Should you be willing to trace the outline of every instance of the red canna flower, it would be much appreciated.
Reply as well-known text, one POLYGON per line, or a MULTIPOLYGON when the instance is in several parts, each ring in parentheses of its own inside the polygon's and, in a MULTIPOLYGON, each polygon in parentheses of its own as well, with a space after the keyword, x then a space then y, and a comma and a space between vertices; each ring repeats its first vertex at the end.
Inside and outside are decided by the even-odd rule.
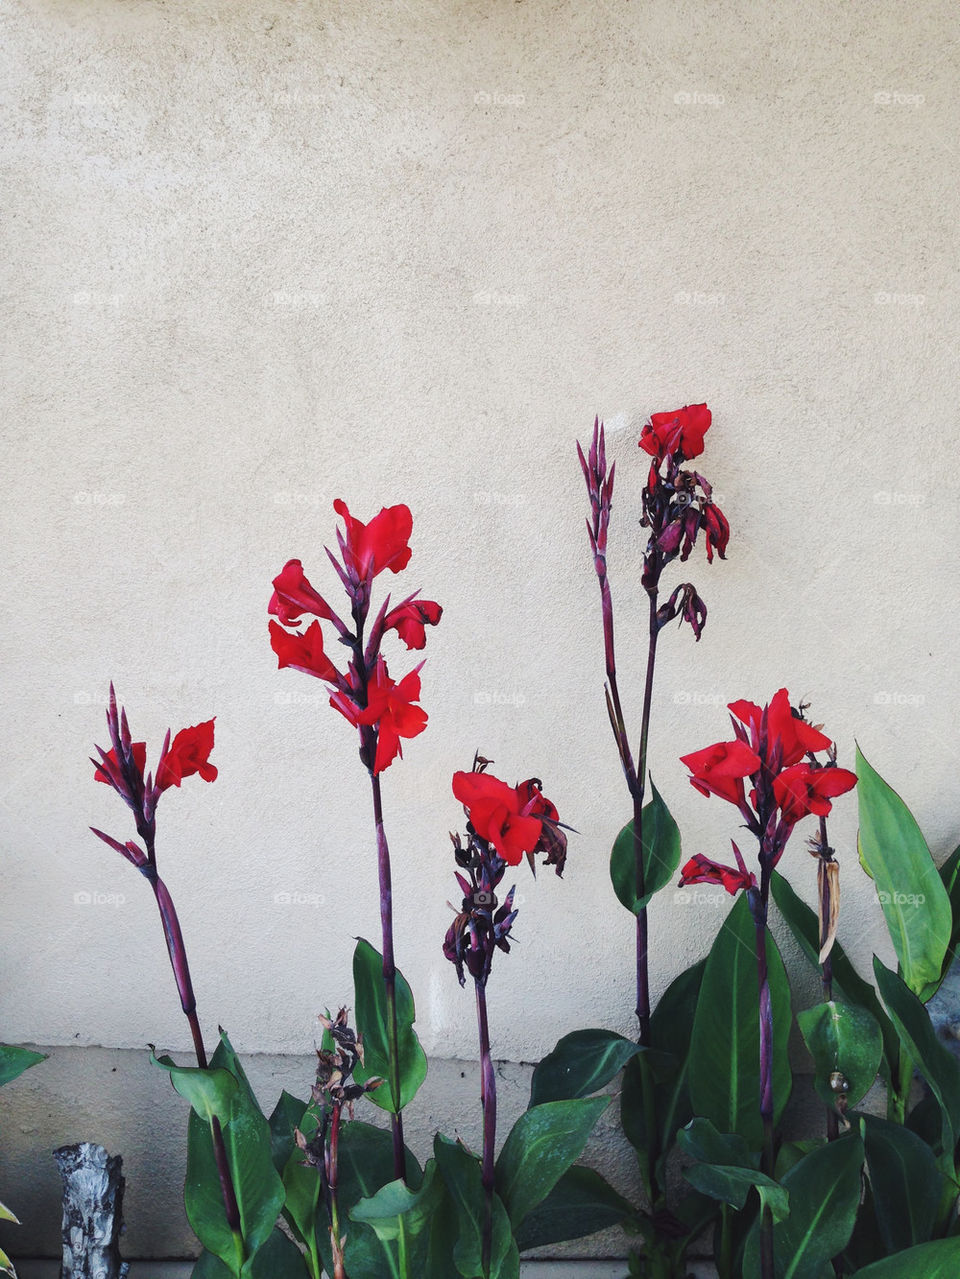
POLYGON ((401 738, 411 738, 423 732, 429 718, 421 706, 415 705, 421 694, 419 667, 409 673, 397 683, 390 678, 384 659, 380 656, 367 689, 368 706, 361 708, 345 692, 337 692, 330 699, 331 706, 338 710, 356 727, 378 725, 377 746, 374 762, 374 775, 378 774, 390 765, 397 756, 402 757, 401 738))
POLYGON ((681 871, 680 887, 690 884, 703 883, 712 883, 721 885, 729 894, 734 895, 742 889, 756 888, 757 882, 754 874, 748 871, 746 865, 737 845, 732 844, 737 863, 737 869, 713 861, 703 855, 696 855, 685 864, 681 871))
POLYGON ((642 430, 639 447, 650 454, 660 463, 669 453, 678 461, 689 460, 703 453, 703 438, 711 423, 712 415, 706 403, 685 407, 676 411, 653 414, 642 430))
POLYGON ((767 711, 766 742, 762 743, 764 709, 744 699, 728 705, 732 715, 748 729, 751 746, 765 755, 765 759, 773 763, 779 750, 778 764, 781 770, 799 762, 805 754, 828 750, 832 741, 817 728, 809 724, 792 711, 787 689, 781 688, 770 701, 767 711))
POLYGON ((333 619, 333 612, 323 599, 314 589, 304 575, 301 560, 295 559, 287 562, 280 574, 273 581, 274 591, 269 604, 268 613, 276 616, 285 625, 295 624, 303 613, 309 613, 328 620, 333 619))
POLYGON ((516 866, 525 854, 533 853, 541 839, 543 825, 539 817, 532 814, 539 808, 545 814, 547 804, 554 814, 556 810, 545 799, 540 807, 536 795, 519 793, 532 785, 528 782, 513 788, 491 774, 483 772, 456 772, 453 777, 452 787, 454 795, 464 806, 476 834, 493 845, 505 863, 516 866))
POLYGON ((278 669, 291 668, 334 683, 339 682, 339 674, 324 651, 322 630, 319 621, 314 621, 303 634, 290 633, 271 620, 269 624, 271 645, 278 658, 278 669))
POLYGON ((721 559, 725 559, 725 553, 729 540, 730 533, 729 524, 719 507, 710 501, 704 507, 702 517, 702 526, 704 530, 708 563, 712 563, 714 548, 721 559))
POLYGON ((742 741, 737 740, 732 742, 722 742, 680 758, 691 771, 690 780, 694 787, 707 796, 715 794, 741 807, 745 802, 743 779, 756 773, 761 768, 761 760, 758 754, 742 741))
POLYGON ((157 784, 161 792, 173 785, 179 787, 184 778, 197 773, 207 782, 215 780, 218 774, 217 768, 209 762, 209 755, 214 745, 214 718, 196 726, 183 729, 178 732, 164 756, 158 770, 157 784))
POLYGON ((405 602, 389 612, 384 620, 384 630, 395 629, 409 650, 425 648, 426 640, 425 625, 437 625, 442 615, 442 607, 433 601, 414 599, 405 602))
POLYGON ((363 581, 373 577, 388 568, 395 574, 407 567, 411 554, 408 543, 412 530, 412 517, 409 508, 402 504, 383 509, 366 525, 351 516, 345 502, 338 498, 334 503, 334 510, 343 517, 346 527, 345 534, 338 534, 345 566, 356 581, 363 581))
MULTIPOLYGON (((113 772, 115 776, 119 776, 119 768, 116 751, 112 749, 105 753, 103 760, 96 768, 94 780, 115 786, 114 780, 108 773, 113 772)), ((132 743, 132 751, 135 766, 142 778, 146 764, 146 743, 142 742, 132 743)))
POLYGON ((781 810, 783 822, 793 824, 810 813, 820 816, 827 816, 831 810, 831 799, 847 792, 856 785, 857 779, 853 772, 839 767, 830 766, 818 768, 806 763, 798 763, 782 771, 773 781, 774 797, 781 810))

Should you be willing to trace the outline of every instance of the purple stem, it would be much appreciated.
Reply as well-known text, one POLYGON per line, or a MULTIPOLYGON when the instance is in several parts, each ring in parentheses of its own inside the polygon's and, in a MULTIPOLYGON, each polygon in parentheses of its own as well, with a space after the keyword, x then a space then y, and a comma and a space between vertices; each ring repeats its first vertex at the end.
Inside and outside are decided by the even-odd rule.
POLYGON ((495 1171, 496 1107, 496 1080, 491 1056, 485 992, 485 982, 475 978, 481 1072, 481 1097, 483 1120, 482 1184, 484 1192, 484 1216, 482 1240, 482 1271, 485 1278, 489 1273, 492 1243, 492 1217, 495 1171))
MULTIPOLYGON (((761 885, 759 891, 750 889, 749 900, 755 926, 758 982, 760 1050, 759 1058, 760 1074, 760 1111, 763 1128, 763 1141, 761 1169, 766 1176, 773 1178, 775 1169, 773 1083, 772 1069, 773 1059, 773 1021, 767 962, 767 911, 771 870, 770 860, 764 857, 761 861, 761 885)), ((761 1217, 760 1254, 762 1279, 774 1279, 773 1222, 770 1209, 766 1206, 761 1217)))
MULTIPOLYGON (((819 874, 821 927, 819 939, 821 950, 827 939, 830 919, 832 914, 832 887, 830 878, 825 865, 834 861, 833 851, 829 846, 827 833, 826 818, 821 816, 819 820, 820 834, 819 874)), ((821 965, 821 977, 822 995, 825 1002, 831 1001, 833 997, 832 986, 832 955, 828 954, 821 965)), ((828 1107, 826 1123, 828 1141, 836 1140, 839 1135, 839 1117, 832 1107, 828 1107)))

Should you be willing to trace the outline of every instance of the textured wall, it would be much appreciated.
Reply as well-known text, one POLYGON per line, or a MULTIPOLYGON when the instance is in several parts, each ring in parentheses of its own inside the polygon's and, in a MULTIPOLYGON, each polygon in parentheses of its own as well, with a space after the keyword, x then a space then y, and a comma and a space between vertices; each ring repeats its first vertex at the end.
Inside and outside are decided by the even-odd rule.
MULTIPOLYGON (((631 1030, 631 925, 607 884, 607 848, 629 811, 603 709, 597 592, 584 537, 585 498, 573 446, 599 411, 609 422, 619 484, 610 552, 628 713, 636 724, 642 668, 638 428, 649 412, 707 399, 716 417, 702 464, 733 527, 728 562, 691 570, 711 613, 702 643, 670 630, 662 640, 650 767, 693 852, 724 853, 733 830, 727 807, 693 792, 677 756, 723 737, 727 699, 765 700, 782 684, 809 699, 850 764, 854 741, 912 803, 939 856, 957 843, 956 515, 957 71, 950 3, 707 3, 306 3, 235 0, 2 0, 5 397, 2 535, 6 554, 0 1024, 4 1040, 185 1050, 188 1045, 147 885, 85 829, 92 822, 126 838, 125 811, 87 764, 111 676, 154 752, 165 730, 217 715, 216 784, 192 780, 162 802, 159 856, 182 915, 205 1026, 226 1025, 241 1052, 309 1054, 320 1007, 350 1000, 350 940, 378 929, 369 797, 351 731, 305 676, 275 670, 264 617, 272 576, 294 555, 324 590, 338 495, 366 519, 383 504, 407 501, 415 517, 410 583, 445 605, 422 678, 429 727, 385 778, 386 819, 394 851, 398 959, 417 993, 422 1041, 436 1059, 472 1054, 473 1005, 438 952, 453 888, 447 831, 459 820, 448 777, 480 748, 510 780, 536 773, 576 830, 565 880, 520 874, 519 947, 495 972, 490 993, 495 1053, 514 1062, 536 1059, 564 1032, 587 1022, 631 1030)), ((655 992, 706 948, 726 902, 679 900, 668 888, 651 911, 655 992)), ((831 831, 846 868, 843 935, 861 966, 887 943, 868 882, 855 868, 855 803, 844 801, 831 831)), ((797 838, 790 866, 809 897, 813 870, 797 838)), ((111 1103, 152 1106, 140 1074, 111 1103)), ((52 1116, 37 1145, 72 1139, 52 1116)), ((83 1105, 95 1114, 98 1094, 87 1070, 83 1105)), ((462 1104, 453 1083, 436 1121, 462 1104)))

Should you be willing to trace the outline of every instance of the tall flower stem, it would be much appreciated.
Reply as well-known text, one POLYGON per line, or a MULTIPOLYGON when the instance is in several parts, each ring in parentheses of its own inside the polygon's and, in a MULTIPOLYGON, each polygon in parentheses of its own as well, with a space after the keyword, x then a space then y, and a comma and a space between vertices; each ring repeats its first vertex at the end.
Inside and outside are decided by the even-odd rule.
POLYGON ((489 1275, 492 1243, 492 1211, 493 1207, 496 1124, 496 1080, 491 1055, 484 980, 475 979, 481 1071, 481 1098, 483 1117, 482 1183, 484 1194, 484 1212, 482 1242, 482 1268, 484 1279, 489 1275))
MULTIPOLYGON (((761 884, 759 889, 750 889, 749 900, 755 926, 759 1005, 760 1066, 760 1111, 763 1129, 761 1171, 772 1180, 775 1169, 773 1083, 772 1071, 773 1059, 773 1021, 767 962, 767 911, 771 868, 767 859, 763 859, 761 866, 761 884)), ((762 1279, 774 1279, 773 1220, 769 1208, 765 1207, 761 1216, 760 1254, 762 1279)))
MULTIPOLYGON (((835 870, 831 871, 830 867, 836 868, 837 864, 828 842, 826 818, 821 815, 819 823, 818 864, 818 883, 820 930, 819 941, 821 953, 828 941, 834 910, 835 870)), ((830 1002, 833 998, 833 984, 832 954, 828 951, 821 964, 821 984, 823 1001, 830 1002)), ((835 1141, 839 1135, 839 1118, 833 1107, 828 1107, 826 1117, 827 1141, 835 1141)))
POLYGON ((339 1140, 342 1105, 334 1103, 332 1110, 327 1167, 326 1170, 329 1195, 331 1224, 331 1246, 334 1264, 334 1272, 333 1279, 345 1279, 343 1252, 341 1244, 341 1234, 338 1193, 338 1178, 339 1140))
POLYGON ((389 1082, 396 1111, 391 1111, 391 1123, 395 1178, 405 1180, 406 1174, 402 1112, 400 1108, 401 1090, 398 1025, 396 999, 396 969, 393 938, 392 881, 389 849, 383 823, 382 798, 379 777, 371 768, 371 780, 378 860, 382 941, 383 977, 386 1000, 390 1076, 389 1082))
MULTIPOLYGON (((147 840, 148 862, 141 870, 151 884, 160 914, 165 939, 183 1010, 189 1023, 198 1065, 203 1070, 209 1066, 196 1008, 196 1003, 183 936, 173 900, 166 886, 157 874, 152 840, 147 840)), ((219 1118, 213 1117, 211 1121, 211 1135, 226 1219, 234 1239, 240 1267, 245 1259, 241 1218, 227 1159, 219 1118)))

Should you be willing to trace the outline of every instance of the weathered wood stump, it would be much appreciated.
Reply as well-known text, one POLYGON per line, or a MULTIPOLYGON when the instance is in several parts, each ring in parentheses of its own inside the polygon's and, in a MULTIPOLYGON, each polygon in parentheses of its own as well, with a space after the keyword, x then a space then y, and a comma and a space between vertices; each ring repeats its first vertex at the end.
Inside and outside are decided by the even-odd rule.
POLYGON ((86 1142, 58 1148, 54 1153, 64 1185, 63 1206, 61 1279, 125 1279, 129 1266, 119 1255, 119 1237, 123 1228, 122 1207, 124 1180, 121 1174, 122 1160, 120 1156, 110 1157, 104 1148, 93 1143, 86 1142))

